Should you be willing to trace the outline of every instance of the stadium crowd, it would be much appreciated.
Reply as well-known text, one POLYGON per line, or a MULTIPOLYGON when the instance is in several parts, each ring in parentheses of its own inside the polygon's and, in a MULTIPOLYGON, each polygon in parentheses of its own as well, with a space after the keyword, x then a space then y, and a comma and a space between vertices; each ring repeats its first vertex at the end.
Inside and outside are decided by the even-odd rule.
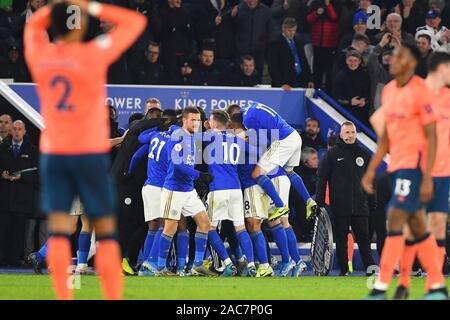
MULTIPOLYGON (((369 117, 380 104, 379 97, 384 85, 392 79, 388 71, 392 51, 404 40, 415 41, 423 57, 415 73, 422 77, 426 76, 426 59, 432 51, 450 51, 450 3, 442 0, 361 1, 335 0, 249 0, 241 1, 212 0, 120 1, 109 1, 140 12, 148 18, 148 27, 131 49, 118 59, 111 67, 108 74, 108 84, 228 86, 255 86, 259 84, 268 84, 288 90, 299 87, 322 88, 358 120, 369 126, 369 117), (370 15, 366 9, 371 5, 377 5, 381 10, 381 28, 371 28, 370 15)), ((36 171, 21 174, 16 172, 38 166, 38 150, 27 137, 24 123, 4 113, 0 119, 0 265, 19 266, 26 264, 30 254, 44 245, 46 238, 46 218, 38 211, 39 175, 36 171)), ((128 198, 133 199, 133 209, 119 207, 119 236, 124 257, 127 261, 124 268, 135 267, 147 232, 147 226, 144 221, 141 188, 145 179, 145 167, 136 170, 143 174, 125 175, 132 156, 139 146, 137 137, 160 117, 162 112, 158 98, 148 99, 144 114, 133 114, 129 121, 130 128, 128 132, 118 126, 115 108, 110 107, 110 116, 113 171, 118 185, 119 203, 125 203, 128 198)), ((45 0, 0 0, 0 78, 11 78, 19 82, 30 82, 31 78, 23 59, 23 29, 33 12, 45 4, 45 0)), ((310 117, 306 122, 301 134, 303 142, 302 162, 295 170, 302 178, 310 194, 315 196, 319 180, 324 177, 316 172, 323 163, 318 163, 329 147, 345 148, 345 143, 338 133, 323 142, 320 135, 320 122, 310 117)), ((364 209, 366 239, 376 239, 379 253, 386 233, 384 208, 390 193, 385 174, 377 180, 377 197, 364 209)), ((306 218, 305 208, 299 196, 292 192, 290 196, 290 222, 300 243, 311 241, 312 224, 306 218)), ((88 40, 115 27, 91 18, 88 40)), ((236 251, 239 245, 225 224, 222 235, 236 251)), ((349 274, 344 262, 340 263, 342 275, 349 274)), ((366 267, 374 262, 366 256, 366 267)), ((343 233, 341 229, 339 241, 343 244, 343 233)), ((350 233, 347 240, 352 243, 353 239, 350 233)))

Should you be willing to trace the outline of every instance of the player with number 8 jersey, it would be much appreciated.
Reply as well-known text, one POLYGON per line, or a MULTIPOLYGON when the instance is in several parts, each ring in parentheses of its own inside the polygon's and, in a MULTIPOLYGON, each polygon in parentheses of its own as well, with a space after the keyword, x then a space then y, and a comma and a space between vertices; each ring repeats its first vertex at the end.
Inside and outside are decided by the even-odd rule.
POLYGON ((69 0, 50 4, 35 12, 24 29, 25 58, 31 72, 32 78, 37 85, 41 113, 44 119, 45 128, 41 135, 40 147, 41 155, 40 163, 42 211, 49 214, 48 262, 57 299, 72 299, 72 291, 67 287, 68 269, 71 264, 71 251, 69 239, 71 232, 69 212, 74 198, 79 195, 88 216, 93 222, 97 237, 98 243, 95 265, 101 280, 104 296, 108 299, 120 299, 122 295, 122 286, 120 258, 120 250, 116 240, 115 201, 112 180, 109 174, 110 166, 109 152, 110 148, 108 110, 105 104, 106 92, 105 85, 109 66, 135 41, 146 25, 146 18, 141 14, 119 7, 86 0, 69 0), (87 27, 89 15, 99 19, 111 22, 114 26, 113 30, 88 42, 83 42, 87 27), (56 40, 51 42, 46 30, 51 28, 56 40), (74 19, 80 23, 73 24, 74 19))

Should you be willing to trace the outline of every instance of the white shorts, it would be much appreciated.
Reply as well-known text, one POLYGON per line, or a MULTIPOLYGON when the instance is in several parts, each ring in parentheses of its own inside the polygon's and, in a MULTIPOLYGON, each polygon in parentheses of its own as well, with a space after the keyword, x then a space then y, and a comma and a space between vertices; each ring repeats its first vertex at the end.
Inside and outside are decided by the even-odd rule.
POLYGON ((232 189, 230 190, 221 190, 213 191, 208 194, 207 203, 208 216, 212 226, 217 226, 220 221, 227 220, 233 221, 234 226, 240 226, 244 225, 244 212, 243 197, 241 189, 232 189))
POLYGON ((244 190, 244 214, 245 218, 254 218, 264 220, 268 219, 269 199, 270 199, 264 191, 259 185, 255 185, 251 187, 244 190))
POLYGON ((300 164, 302 143, 302 139, 297 131, 295 131, 284 139, 273 142, 270 146, 261 157, 258 162, 258 166, 259 166, 268 174, 274 174, 279 167, 290 167, 294 168, 300 164))
MULTIPOLYGON (((288 206, 289 200, 289 195, 291 184, 289 178, 285 175, 281 176, 279 176, 271 179, 274 185, 276 190, 284 204, 288 206)), ((275 206, 274 202, 269 198, 269 214, 272 214, 274 210, 275 206)), ((283 216, 288 218, 288 215, 283 216)))
POLYGON ((73 202, 71 210, 69 214, 69 215, 74 216, 80 216, 84 214, 85 214, 84 206, 82 204, 79 197, 76 197, 73 202))
POLYGON ((206 212, 206 208, 200 199, 195 189, 189 192, 185 192, 173 191, 163 188, 161 195, 161 203, 160 210, 163 218, 165 219, 180 220, 181 216, 182 215, 186 217, 190 216, 194 216, 201 212, 206 212))
POLYGON ((162 188, 150 185, 145 185, 142 189, 142 195, 144 207, 144 212, 145 222, 151 221, 162 217, 161 208, 161 198, 162 188))

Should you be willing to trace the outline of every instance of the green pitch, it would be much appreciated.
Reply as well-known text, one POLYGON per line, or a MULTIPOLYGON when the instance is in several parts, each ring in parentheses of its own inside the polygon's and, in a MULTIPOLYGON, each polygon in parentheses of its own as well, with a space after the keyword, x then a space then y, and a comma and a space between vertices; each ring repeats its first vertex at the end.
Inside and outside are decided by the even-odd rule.
MULTIPOLYGON (((125 299, 178 299, 182 300, 193 299, 215 299, 222 300, 231 299, 235 300, 246 299, 256 300, 273 299, 281 300, 296 299, 352 299, 357 300, 362 298, 368 293, 366 277, 313 277, 309 276, 298 278, 202 278, 195 277, 181 278, 175 277, 155 278, 125 277, 125 299)), ((25 275, 0 275, 0 299, 54 299, 49 276, 25 275)), ((80 289, 75 290, 75 298, 88 300, 101 299, 101 294, 98 279, 93 276, 83 276, 80 282, 80 289)), ((412 291, 411 298, 420 299, 423 292, 425 279, 412 279, 412 291)), ((394 286, 392 286, 389 295, 391 297, 394 286)), ((446 281, 450 286, 450 279, 446 281)))

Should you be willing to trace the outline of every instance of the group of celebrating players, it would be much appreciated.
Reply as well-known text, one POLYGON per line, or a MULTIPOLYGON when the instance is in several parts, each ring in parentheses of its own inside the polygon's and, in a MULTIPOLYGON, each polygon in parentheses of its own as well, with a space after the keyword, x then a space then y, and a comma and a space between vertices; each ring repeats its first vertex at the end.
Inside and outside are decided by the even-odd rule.
MULTIPOLYGON (((149 229, 143 252, 144 260, 139 275, 168 275, 167 260, 173 238, 177 233, 177 275, 185 275, 189 236, 182 217, 192 217, 197 226, 195 237, 195 255, 191 271, 195 275, 217 275, 203 265, 207 241, 224 263, 223 276, 233 276, 237 272, 216 229, 221 220, 232 221, 247 262, 246 275, 262 277, 273 275, 273 271, 268 262, 265 239, 261 231, 261 221, 267 218, 274 239, 282 255, 280 274, 298 276, 306 267, 299 255, 295 235, 287 220, 289 189, 291 185, 302 196, 307 208, 307 216, 311 216, 317 206, 308 193, 301 179, 292 169, 299 165, 302 143, 299 134, 271 108, 257 102, 252 102, 231 116, 224 111, 214 110, 205 126, 209 129, 199 135, 197 131, 201 125, 200 113, 196 107, 185 107, 179 119, 169 117, 158 127, 143 132, 139 138, 144 147, 133 157, 136 162, 144 155, 148 156, 148 178, 142 190, 145 216, 149 229), (199 179, 207 182, 209 190, 205 206, 195 190, 194 181, 199 179), (195 170, 198 154, 208 166, 207 171, 195 170), (203 145, 203 153, 198 150, 198 136, 203 145)), ((145 26, 145 18, 137 13, 110 5, 84 0, 69 0, 50 4, 34 14, 25 28, 25 56, 38 90, 45 127, 42 133, 40 147, 41 153, 42 207, 49 215, 50 238, 45 253, 58 299, 72 299, 72 291, 67 286, 68 272, 72 261, 69 239, 73 225, 69 216, 73 199, 79 196, 96 233, 97 248, 95 258, 96 271, 100 277, 105 299, 118 299, 122 297, 121 255, 116 239, 115 206, 108 162, 109 149, 105 84, 108 67, 138 36, 145 26), (89 42, 82 42, 87 25, 87 14, 116 24, 112 31, 89 42), (80 28, 71 28, 67 23, 69 5, 78 5, 82 14, 80 28), (52 29, 56 39, 53 44, 47 37, 48 26, 52 29)), ((447 298, 446 286, 439 264, 442 259, 441 221, 432 236, 428 233, 422 208, 423 204, 431 201, 429 212, 448 214, 449 186, 449 107, 450 59, 447 53, 434 53, 430 60, 430 76, 424 81, 412 75, 419 56, 415 46, 404 43, 396 50, 390 70, 395 78, 383 92, 383 105, 375 118, 380 137, 379 146, 362 183, 367 192, 373 192, 372 184, 376 169, 388 151, 390 155, 389 168, 393 175, 394 191, 388 215, 389 234, 383 252, 379 279, 369 298, 384 298, 396 264, 403 254, 403 265, 417 254, 428 275, 427 298, 447 298), (411 235, 406 246, 403 231, 407 223, 411 235)), ((408 284, 405 280, 396 294, 406 296, 408 284)))

